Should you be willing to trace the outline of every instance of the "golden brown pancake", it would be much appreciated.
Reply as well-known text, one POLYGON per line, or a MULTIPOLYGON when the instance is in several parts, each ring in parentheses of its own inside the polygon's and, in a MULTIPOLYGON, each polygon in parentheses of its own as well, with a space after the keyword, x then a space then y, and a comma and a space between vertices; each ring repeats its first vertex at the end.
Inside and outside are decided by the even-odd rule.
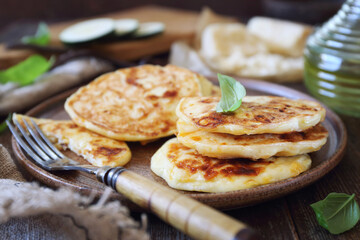
POLYGON ((326 142, 328 134, 327 130, 320 124, 313 127, 302 132, 295 132, 279 134, 264 134, 242 135, 234 135, 230 134, 201 131, 188 132, 184 132, 181 130, 189 125, 180 119, 177 124, 178 133, 177 136, 179 142, 188 147, 196 150, 202 155, 221 159, 240 158, 263 159, 275 156, 292 156, 311 152, 319 150, 326 142))
POLYGON ((185 69, 170 65, 164 67, 149 65, 143 65, 143 66, 121 69, 114 72, 102 75, 86 86, 81 88, 75 93, 67 99, 65 106, 66 110, 74 122, 79 125, 105 136, 115 139, 127 141, 145 141, 167 136, 172 135, 176 127, 176 122, 177 118, 175 112, 176 107, 181 98, 192 96, 200 96, 212 93, 212 89, 211 85, 204 77, 185 69))
POLYGON ((289 157, 274 157, 267 159, 256 161, 252 161, 248 159, 228 159, 228 160, 206 157, 200 154, 195 150, 187 147, 178 142, 177 138, 173 138, 166 142, 154 155, 151 160, 151 170, 156 174, 164 179, 171 187, 182 190, 208 192, 224 192, 244 189, 279 181, 296 176, 310 168, 311 162, 310 157, 306 154, 289 157))
POLYGON ((222 113, 218 113, 214 110, 220 99, 219 97, 201 97, 183 98, 180 102, 177 108, 176 113, 180 119, 189 124, 190 127, 182 130, 188 132, 201 130, 211 132, 229 133, 234 135, 251 134, 274 133, 278 134, 305 130, 316 125, 325 119, 325 109, 317 102, 306 100, 293 100, 281 97, 265 96, 247 96, 243 98, 241 106, 235 112, 227 114, 222 113))
MULTIPOLYGON (((73 121, 63 121, 47 119, 43 119, 31 118, 37 123, 43 132, 58 148, 69 149, 86 160, 93 165, 101 167, 102 166, 109 166, 114 167, 119 166, 123 166, 132 159, 130 150, 125 142, 120 141, 107 138, 78 126, 73 121)), ((26 120, 31 124, 29 117, 17 114, 13 114, 13 118, 15 119, 24 126, 22 119, 26 120)))

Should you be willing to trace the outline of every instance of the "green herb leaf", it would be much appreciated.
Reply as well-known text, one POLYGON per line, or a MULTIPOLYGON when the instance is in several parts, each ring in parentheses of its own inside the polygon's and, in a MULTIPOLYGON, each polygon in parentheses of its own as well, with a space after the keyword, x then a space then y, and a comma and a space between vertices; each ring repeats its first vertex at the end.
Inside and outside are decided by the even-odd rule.
POLYGON ((218 73, 218 78, 221 90, 221 97, 220 101, 216 107, 216 112, 232 112, 238 109, 240 106, 242 102, 242 98, 246 95, 246 91, 244 87, 241 83, 237 81, 233 78, 225 75, 219 74, 218 73))
POLYGON ((354 227, 359 220, 360 214, 359 206, 355 200, 355 194, 350 195, 342 193, 330 193, 325 199, 317 202, 310 205, 315 212, 319 224, 333 234, 339 234, 349 230, 354 227))
POLYGON ((19 84, 20 86, 24 86, 33 83, 35 79, 44 73, 49 70, 49 68, 54 64, 54 59, 51 57, 49 61, 45 58, 39 55, 33 55, 14 66, 11 67, 6 70, 0 72, 0 84, 4 84, 8 82, 13 82, 19 84))
MULTIPOLYGON (((7 129, 7 126, 6 121, 3 121, 0 125, 0 133, 1 133, 7 129)), ((11 121, 12 117, 12 113, 10 113, 7 118, 6 120, 7 120, 11 121)))
POLYGON ((31 44, 44 46, 48 44, 50 41, 50 33, 48 28, 46 24, 42 22, 40 23, 39 23, 37 31, 35 35, 33 36, 24 36, 20 41, 26 44, 31 44))

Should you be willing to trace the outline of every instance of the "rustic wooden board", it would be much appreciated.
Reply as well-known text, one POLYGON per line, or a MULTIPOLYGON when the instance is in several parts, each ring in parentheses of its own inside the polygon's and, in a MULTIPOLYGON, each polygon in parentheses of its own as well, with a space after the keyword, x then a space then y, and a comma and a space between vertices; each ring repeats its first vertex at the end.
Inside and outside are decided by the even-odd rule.
MULTIPOLYGON (((234 191, 223 193, 206 193, 178 191, 216 208, 225 209, 236 208, 255 204, 260 202, 279 197, 300 189, 314 182, 323 176, 332 169, 339 163, 344 152, 346 141, 346 131, 343 124, 336 114, 327 109, 327 116, 323 124, 329 132, 329 137, 325 146, 319 151, 312 154, 311 155, 313 161, 311 169, 296 177, 284 180, 276 183, 238 191, 234 191)), ((48 185, 53 187, 66 186, 88 195, 92 190, 99 195, 103 193, 104 186, 96 180, 94 176, 78 172, 54 172, 50 173, 42 169, 35 164, 22 153, 17 144, 13 140, 13 148, 19 163, 36 178, 48 185)), ((143 146, 138 143, 128 143, 133 154, 132 159, 125 167, 148 178, 153 181, 161 184, 167 186, 165 181, 151 172, 150 167, 150 159, 157 149, 163 144, 165 140, 160 140, 143 146)), ((276 95, 294 98, 313 99, 306 94, 275 84, 252 80, 241 80, 242 84, 247 88, 248 95, 276 95)), ((64 101, 73 91, 64 93, 43 103, 31 110, 28 114, 33 116, 46 118, 59 119, 69 118, 63 108, 64 101)), ((121 195, 114 193, 112 197, 120 200, 128 206, 133 207, 128 200, 121 195)), ((80 160, 78 156, 72 155, 75 159, 80 160)))
MULTIPOLYGON (((195 33, 196 24, 199 14, 195 12, 168 8, 156 6, 146 6, 141 8, 130 9, 125 11, 112 13, 99 16, 95 16, 92 18, 101 17, 107 17, 115 19, 126 18, 137 18, 140 22, 159 21, 164 23, 166 27, 165 32, 160 35, 149 38, 129 41, 130 40, 107 43, 100 43, 86 46, 87 49, 91 49, 97 53, 103 54, 108 57, 118 60, 132 60, 151 55, 162 53, 168 51, 171 45, 174 41, 181 40, 188 41, 192 39, 195 33)), ((7 50, 4 45, 0 43, 0 67, 4 68, 24 59, 34 53, 34 51, 28 50, 7 50)), ((51 34, 51 41, 50 46, 63 46, 58 37, 60 32, 67 27, 84 19, 79 19, 77 20, 55 24, 49 26, 51 34)))

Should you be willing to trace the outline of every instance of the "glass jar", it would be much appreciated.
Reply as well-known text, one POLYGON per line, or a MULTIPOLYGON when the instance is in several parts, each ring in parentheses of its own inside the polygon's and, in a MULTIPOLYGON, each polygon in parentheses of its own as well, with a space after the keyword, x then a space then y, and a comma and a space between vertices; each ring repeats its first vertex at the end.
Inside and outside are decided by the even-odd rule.
POLYGON ((304 76, 305 84, 310 93, 331 108, 340 113, 353 116, 360 117, 360 0, 347 0, 337 14, 333 17, 320 28, 315 31, 308 39, 306 48, 304 53, 305 57, 304 76))

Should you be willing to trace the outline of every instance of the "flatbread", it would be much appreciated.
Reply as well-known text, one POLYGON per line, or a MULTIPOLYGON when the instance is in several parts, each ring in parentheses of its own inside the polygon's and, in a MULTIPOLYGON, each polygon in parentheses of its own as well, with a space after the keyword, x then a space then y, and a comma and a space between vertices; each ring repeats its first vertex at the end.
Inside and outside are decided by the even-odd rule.
MULTIPOLYGON (((115 167, 118 166, 123 166, 131 160, 131 153, 126 143, 121 141, 110 139, 90 131, 82 127, 77 126, 74 122, 67 120, 57 120, 45 119, 31 118, 35 121, 43 132, 50 140, 54 144, 60 149, 68 149, 80 156, 81 156, 91 164, 98 167, 107 166, 115 167)), ((24 119, 29 122, 30 117, 17 114, 12 115, 18 122, 24 126, 22 119, 24 119)))
POLYGON ((146 141, 168 136, 173 134, 176 127, 176 122, 177 118, 175 112, 176 107, 181 98, 191 96, 197 96, 210 95, 213 89, 207 79, 186 69, 170 65, 164 67, 151 65, 144 65, 142 66, 122 69, 106 74, 102 75, 86 86, 82 87, 78 91, 68 98, 65 104, 65 109, 75 123, 88 129, 110 138, 126 141, 146 141))
POLYGON ((302 57, 306 42, 309 35, 313 30, 310 26, 294 22, 289 21, 257 16, 252 18, 248 21, 247 28, 249 32, 263 41, 272 53, 278 53, 287 56, 298 57, 302 57))
POLYGON ((201 131, 189 132, 183 132, 182 129, 186 129, 189 124, 179 119, 177 126, 178 131, 177 136, 179 142, 188 147, 194 149, 202 155, 222 159, 239 158, 262 159, 268 158, 274 156, 292 156, 311 152, 319 150, 326 142, 328 134, 327 130, 320 124, 313 127, 302 132, 295 132, 279 134, 265 134, 243 135, 234 135, 230 134, 201 131))
MULTIPOLYGON (((274 24, 269 24, 261 23, 261 25, 267 25, 268 29, 264 29, 256 28, 255 34, 244 25, 239 23, 217 23, 209 25, 204 29, 201 40, 201 49, 199 53, 204 61, 212 70, 231 75, 281 82, 286 82, 301 81, 303 72, 303 58, 298 52, 303 50, 301 46, 304 34, 298 28, 294 29, 285 24, 280 24, 282 27, 287 26, 285 30, 281 28, 281 33, 286 32, 286 34, 279 34, 275 37, 270 33, 277 32, 279 25, 273 29, 274 24), (288 32, 292 32, 294 36, 290 36, 288 32), (283 56, 284 48, 287 54, 283 56), (295 54, 289 54, 294 49, 295 54), (258 37, 265 37, 265 40, 258 37), (265 41, 272 38, 272 41, 265 41)), ((251 29, 254 30, 253 23, 251 29)), ((259 21, 255 21, 254 23, 259 23, 259 21)))
POLYGON ((325 109, 317 102, 306 100, 292 100, 287 98, 270 96, 247 96, 243 98, 240 108, 231 114, 217 113, 215 110, 220 98, 218 97, 203 97, 183 98, 180 102, 177 108, 176 113, 179 118, 185 122, 189 123, 189 127, 182 129, 183 132, 192 132, 200 130, 204 131, 213 132, 227 133, 235 135, 271 133, 279 134, 297 131, 298 132, 303 131, 316 125, 325 119, 325 109))
POLYGON ((193 149, 187 147, 178 142, 176 137, 167 141, 153 156, 151 160, 151 170, 166 181, 170 187, 177 189, 190 191, 213 192, 224 192, 244 189, 272 183, 296 176, 309 169, 311 165, 311 158, 306 154, 289 157, 275 157, 258 161, 253 161, 246 159, 239 159, 223 160, 202 156, 193 149))

